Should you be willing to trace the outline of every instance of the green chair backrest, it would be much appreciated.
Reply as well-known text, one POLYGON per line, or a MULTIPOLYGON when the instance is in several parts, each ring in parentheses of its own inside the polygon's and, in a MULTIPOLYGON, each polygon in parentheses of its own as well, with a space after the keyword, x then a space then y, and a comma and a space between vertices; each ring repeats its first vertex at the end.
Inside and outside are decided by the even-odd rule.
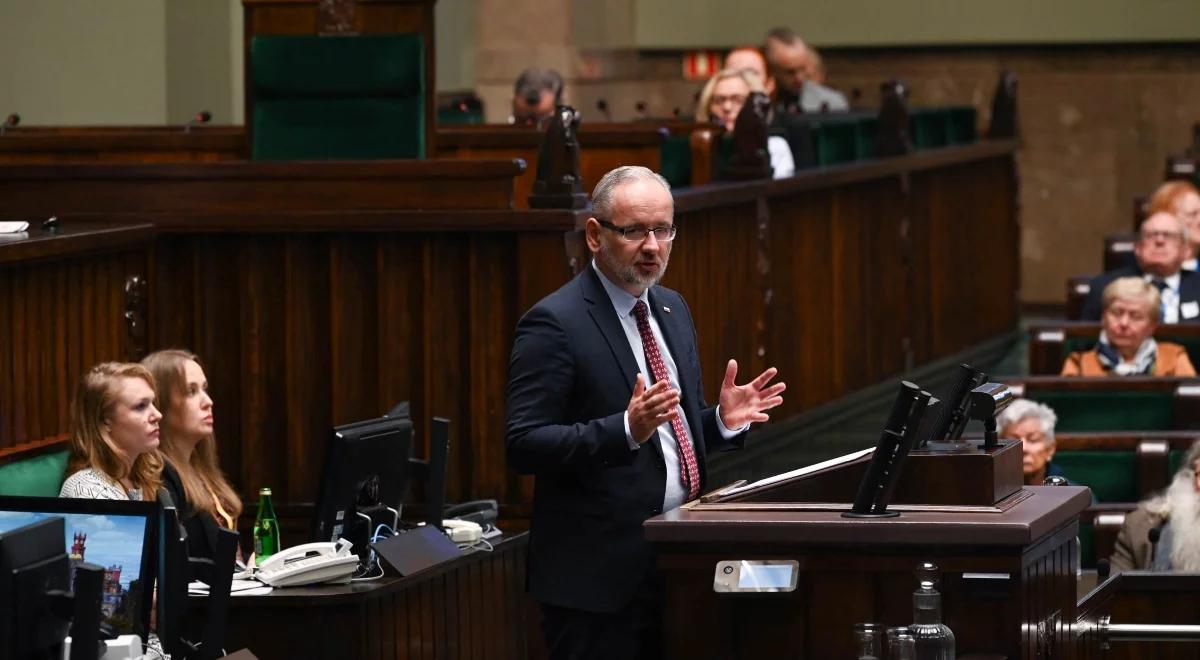
POLYGON ((954 106, 947 109, 947 143, 953 145, 974 143, 977 139, 977 114, 974 106, 954 106))
POLYGON ((423 158, 425 154, 425 93, 423 37, 419 34, 375 34, 345 37, 325 37, 302 35, 271 35, 254 37, 251 44, 252 94, 252 158, 278 160, 319 159, 423 158))
POLYGON ((949 114, 946 108, 915 108, 909 110, 909 130, 915 148, 919 150, 946 146, 948 142, 948 134, 949 114))
POLYGON ((1136 453, 1129 451, 1074 450, 1064 450, 1056 453, 1053 460, 1071 481, 1090 487, 1097 501, 1102 502, 1134 502, 1139 501, 1136 453))
POLYGON ((660 149, 661 175, 668 181, 673 188, 690 186, 692 170, 690 137, 685 135, 681 136, 669 135, 661 142, 660 149))
POLYGON ((876 142, 879 122, 877 116, 873 115, 863 115, 858 120, 857 125, 856 148, 856 158, 859 160, 871 159, 876 157, 876 142))
POLYGON ((27 496, 58 497, 63 481, 69 452, 63 451, 34 457, 0 466, 0 495, 9 496, 27 496))
POLYGON ((451 106, 439 106, 437 110, 437 123, 439 126, 444 125, 479 125, 484 123, 484 114, 482 108, 476 109, 473 108, 465 111, 457 107, 451 106))
POLYGON ((1056 432, 1089 431, 1171 430, 1173 426, 1174 394, 1169 392, 1126 391, 1122 392, 1042 391, 1026 391, 1026 397, 1045 403, 1054 410, 1058 418, 1056 432))
POLYGON ((813 120, 810 124, 814 147, 816 162, 819 167, 841 164, 856 161, 860 156, 860 131, 859 126, 860 118, 856 116, 845 116, 829 115, 813 120))

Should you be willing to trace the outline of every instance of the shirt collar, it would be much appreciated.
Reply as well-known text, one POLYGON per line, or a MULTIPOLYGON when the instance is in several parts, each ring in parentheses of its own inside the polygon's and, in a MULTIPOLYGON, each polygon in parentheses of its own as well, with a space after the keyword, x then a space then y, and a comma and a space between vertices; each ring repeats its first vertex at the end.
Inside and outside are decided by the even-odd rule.
POLYGON ((649 310, 648 287, 640 296, 635 297, 613 282, 598 268, 594 258, 591 262, 591 266, 599 277, 600 281, 609 297, 619 318, 624 319, 630 316, 637 301, 641 300, 646 303, 649 310))
POLYGON ((1169 277, 1161 278, 1157 278, 1149 273, 1145 274, 1145 280, 1149 282, 1155 279, 1161 279, 1167 286, 1169 288, 1174 291, 1178 291, 1181 283, 1181 276, 1180 272, 1177 272, 1169 277))

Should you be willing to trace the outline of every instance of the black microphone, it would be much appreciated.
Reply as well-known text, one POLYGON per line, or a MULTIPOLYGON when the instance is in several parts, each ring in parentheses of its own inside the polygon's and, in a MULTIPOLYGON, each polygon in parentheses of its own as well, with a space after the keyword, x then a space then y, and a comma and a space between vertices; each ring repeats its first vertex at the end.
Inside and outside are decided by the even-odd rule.
POLYGON ((202 110, 194 115, 192 119, 185 125, 185 133, 190 133, 191 127, 198 125, 206 124, 211 120, 212 116, 210 112, 206 110, 202 110))
POLYGON ((1098 579, 1098 582, 1104 582, 1110 576, 1111 570, 1111 562, 1107 559, 1099 559, 1096 563, 1096 567, 1098 579))
POLYGON ((1145 569, 1148 570, 1153 570, 1157 546, 1161 536, 1163 526, 1167 523, 1164 521, 1149 530, 1148 537, 1151 547, 1149 555, 1147 559, 1145 569))
POLYGON ((0 124, 0 136, 4 135, 7 130, 14 128, 20 123, 20 115, 16 113, 13 113, 8 115, 2 124, 0 124))
POLYGON ((603 116, 605 121, 610 123, 613 121, 612 118, 608 103, 605 99, 599 99, 596 103, 596 108, 603 116))

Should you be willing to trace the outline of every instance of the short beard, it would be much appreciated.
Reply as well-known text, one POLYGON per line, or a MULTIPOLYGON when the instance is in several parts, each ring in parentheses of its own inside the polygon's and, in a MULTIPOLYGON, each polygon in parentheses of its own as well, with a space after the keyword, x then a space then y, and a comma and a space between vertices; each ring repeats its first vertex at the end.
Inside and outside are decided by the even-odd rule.
POLYGON ((1170 552, 1172 570, 1180 571, 1200 571, 1200 496, 1194 485, 1195 479, 1190 472, 1174 480, 1165 495, 1170 518, 1172 539, 1170 552))
POLYGON ((667 255, 661 256, 661 265, 657 275, 646 277, 640 275, 634 265, 625 266, 618 263, 606 242, 601 241, 597 257, 624 283, 641 287, 645 289, 657 284, 665 273, 669 259, 667 255))

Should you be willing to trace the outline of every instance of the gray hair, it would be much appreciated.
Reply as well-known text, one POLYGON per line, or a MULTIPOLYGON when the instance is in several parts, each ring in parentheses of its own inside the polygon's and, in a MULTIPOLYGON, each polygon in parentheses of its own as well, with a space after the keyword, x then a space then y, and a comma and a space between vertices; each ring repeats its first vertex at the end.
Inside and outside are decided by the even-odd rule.
POLYGON ((1022 398, 1013 401, 997 418, 997 426, 1002 429, 1028 418, 1034 418, 1039 420, 1048 445, 1053 446, 1055 442, 1054 434, 1057 417, 1053 410, 1044 404, 1022 398))
POLYGON ((1177 477, 1181 475, 1186 475, 1190 478, 1196 471, 1194 467, 1200 459, 1200 439, 1192 444, 1179 468, 1176 473, 1177 477))
POLYGON ((524 100, 531 105, 537 105, 542 91, 550 91, 553 95, 556 104, 561 103, 564 85, 561 75, 556 70, 533 67, 522 71, 514 85, 514 96, 524 100))
POLYGON ((595 186, 592 192, 592 213, 594 217, 607 220, 611 219, 616 191, 623 185, 641 180, 658 182, 666 191, 670 192, 670 185, 666 179, 648 168, 641 166, 621 166, 606 173, 595 186))

